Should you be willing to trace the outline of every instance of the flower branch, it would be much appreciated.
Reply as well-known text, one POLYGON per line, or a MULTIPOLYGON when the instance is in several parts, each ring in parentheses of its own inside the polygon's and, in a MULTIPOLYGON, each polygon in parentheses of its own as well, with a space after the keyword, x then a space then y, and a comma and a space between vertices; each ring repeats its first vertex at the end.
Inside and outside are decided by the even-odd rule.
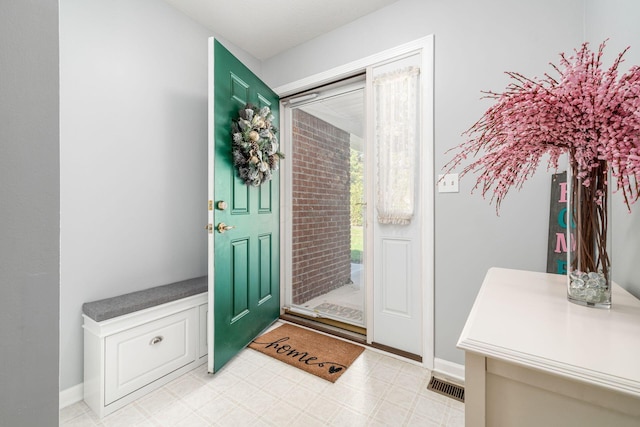
MULTIPOLYGON (((546 156, 548 169, 557 169, 560 156, 568 153, 570 163, 576 163, 576 174, 584 186, 589 187, 594 180, 591 171, 604 168, 611 171, 628 209, 640 196, 640 68, 634 67, 618 79, 618 69, 628 48, 621 52, 608 70, 602 71, 601 60, 606 43, 601 44, 597 52, 591 52, 586 42, 569 57, 561 53, 559 65, 550 64, 558 77, 545 74, 543 79, 529 78, 517 72, 506 72, 512 81, 502 93, 484 91, 484 97, 497 100, 473 126, 464 133, 468 140, 454 149, 459 152, 444 168, 451 172, 471 157, 481 156, 462 169, 461 176, 470 172, 479 173, 474 189, 481 189, 483 197, 492 192, 491 203, 496 202, 496 212, 512 187, 521 188, 528 177, 533 174, 546 156)), ((592 197, 603 197, 597 191, 592 197)))

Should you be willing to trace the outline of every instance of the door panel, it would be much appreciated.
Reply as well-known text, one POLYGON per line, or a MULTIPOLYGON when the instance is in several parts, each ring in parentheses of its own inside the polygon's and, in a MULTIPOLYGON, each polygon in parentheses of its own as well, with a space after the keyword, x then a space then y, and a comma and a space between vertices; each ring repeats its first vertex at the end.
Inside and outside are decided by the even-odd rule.
POLYGON ((266 214, 271 214, 272 197, 273 191, 271 187, 273 182, 269 181, 269 182, 263 184, 259 189, 260 193, 259 194, 259 213, 266 214))
POLYGON ((259 276, 260 280, 259 295, 259 299, 258 303, 261 304, 265 302, 273 296, 273 285, 271 268, 273 263, 272 258, 273 257, 272 250, 272 235, 268 234, 259 237, 259 276))
POLYGON ((250 281, 248 268, 249 264, 249 241, 245 239, 231 242, 233 273, 231 279, 232 300, 233 306, 231 313, 232 316, 231 323, 233 323, 249 312, 250 281))
POLYGON ((208 261, 212 264, 209 287, 212 329, 212 347, 209 352, 209 369, 212 373, 218 370, 279 316, 279 173, 273 173, 273 179, 259 187, 246 186, 238 176, 232 162, 231 122, 247 103, 270 107, 277 123, 279 101, 277 95, 272 91, 216 40, 211 43, 210 61, 213 80, 210 86, 210 121, 212 127, 210 131, 212 159, 210 193, 215 207, 210 218, 213 224, 211 251, 208 261), (220 222, 233 227, 223 232, 216 230, 220 222), (224 209, 217 208, 219 201, 227 202, 228 207, 224 209))
POLYGON ((383 313, 386 314, 404 317, 411 317, 412 312, 411 307, 412 296, 411 279, 410 275, 412 271, 410 263, 411 245, 410 241, 393 239, 382 239, 382 258, 386 261, 381 266, 383 278, 381 282, 382 288, 382 295, 381 308, 383 313))
POLYGON ((249 189, 242 181, 238 180, 233 180, 232 197, 233 202, 232 205, 232 214, 249 214, 249 189))

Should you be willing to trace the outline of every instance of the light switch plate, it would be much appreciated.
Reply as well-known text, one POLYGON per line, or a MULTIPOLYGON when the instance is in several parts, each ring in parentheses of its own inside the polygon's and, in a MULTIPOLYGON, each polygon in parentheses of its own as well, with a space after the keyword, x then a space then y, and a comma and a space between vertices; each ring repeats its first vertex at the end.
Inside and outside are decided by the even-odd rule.
POLYGON ((450 193, 455 192, 455 193, 459 192, 459 188, 458 173, 452 173, 451 174, 441 175, 438 176, 438 192, 443 193, 450 193))

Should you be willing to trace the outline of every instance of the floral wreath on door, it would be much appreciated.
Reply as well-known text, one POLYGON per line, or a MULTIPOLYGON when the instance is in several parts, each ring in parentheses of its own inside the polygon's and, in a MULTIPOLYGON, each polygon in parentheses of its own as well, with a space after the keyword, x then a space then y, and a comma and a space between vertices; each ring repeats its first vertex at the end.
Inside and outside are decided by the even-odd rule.
POLYGON ((233 162, 239 176, 246 185, 258 186, 272 179, 273 172, 278 171, 280 159, 284 159, 284 154, 279 151, 279 145, 277 135, 277 130, 272 123, 274 117, 269 107, 259 108, 251 104, 247 104, 244 108, 239 110, 238 117, 232 120, 233 150, 233 162))

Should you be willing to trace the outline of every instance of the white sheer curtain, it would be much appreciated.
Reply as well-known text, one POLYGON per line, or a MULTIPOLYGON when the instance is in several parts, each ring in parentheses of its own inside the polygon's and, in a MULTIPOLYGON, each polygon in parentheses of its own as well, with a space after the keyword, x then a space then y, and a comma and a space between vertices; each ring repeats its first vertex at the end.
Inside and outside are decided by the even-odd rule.
POLYGON ((418 109, 419 83, 419 75, 420 71, 418 67, 409 67, 375 77, 373 84, 374 89, 375 135, 377 150, 378 174, 378 187, 377 202, 378 222, 382 224, 393 224, 406 225, 410 223, 414 212, 414 186, 418 139, 419 113, 418 109))

